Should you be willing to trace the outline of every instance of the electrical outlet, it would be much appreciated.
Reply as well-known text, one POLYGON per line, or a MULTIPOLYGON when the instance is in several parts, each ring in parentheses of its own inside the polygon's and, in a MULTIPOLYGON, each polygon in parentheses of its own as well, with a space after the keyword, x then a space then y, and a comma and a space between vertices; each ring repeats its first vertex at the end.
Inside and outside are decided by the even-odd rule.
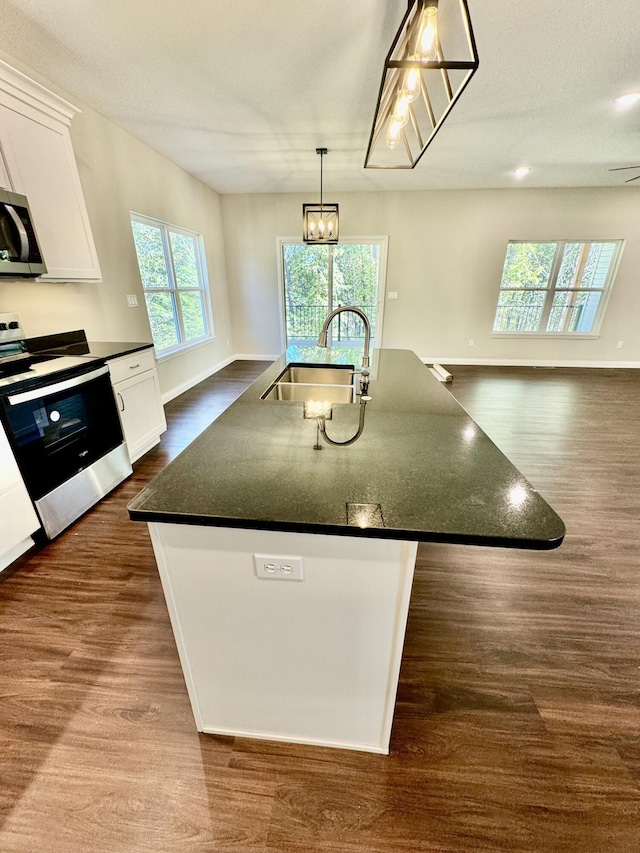
POLYGON ((617 348, 620 349, 623 347, 623 342, 621 339, 617 344, 617 348))
POLYGON ((302 558, 283 556, 254 554, 254 559, 256 574, 258 578, 266 579, 293 580, 303 580, 303 563, 302 558))
POLYGON ((474 345, 474 339, 469 339, 469 347, 473 347, 474 345))

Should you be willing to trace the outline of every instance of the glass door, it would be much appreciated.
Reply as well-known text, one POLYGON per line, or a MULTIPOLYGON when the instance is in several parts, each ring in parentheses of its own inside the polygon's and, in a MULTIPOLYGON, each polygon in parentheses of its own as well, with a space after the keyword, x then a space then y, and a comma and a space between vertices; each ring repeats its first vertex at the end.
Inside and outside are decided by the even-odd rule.
MULTIPOLYGON (((304 358, 317 357, 316 344, 324 320, 329 312, 339 306, 352 305, 361 309, 370 320, 372 331, 372 346, 378 346, 382 321, 381 313, 384 289, 382 256, 384 247, 382 240, 365 242, 344 242, 334 246, 327 246, 288 242, 282 243, 282 259, 284 303, 285 344, 287 350, 295 350, 295 357, 304 358)), ((350 360, 354 355, 350 350, 362 347, 364 336, 364 327, 361 320, 354 313, 342 313, 337 316, 330 326, 328 343, 334 352, 338 349, 346 351, 350 360)))

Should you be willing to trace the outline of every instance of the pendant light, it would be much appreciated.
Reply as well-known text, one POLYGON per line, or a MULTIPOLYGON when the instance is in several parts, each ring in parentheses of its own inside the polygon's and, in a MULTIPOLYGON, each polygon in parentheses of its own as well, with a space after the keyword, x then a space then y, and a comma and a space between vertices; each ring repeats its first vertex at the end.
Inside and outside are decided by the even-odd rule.
POLYGON ((365 161, 365 168, 414 168, 442 125, 478 67, 479 62, 467 4, 467 0, 409 0, 409 6, 387 55, 365 161))
POLYGON ((328 148, 316 148, 316 153, 320 155, 320 204, 303 204, 303 242, 311 244, 338 244, 339 222, 338 204, 323 203, 323 156, 328 153, 328 148))

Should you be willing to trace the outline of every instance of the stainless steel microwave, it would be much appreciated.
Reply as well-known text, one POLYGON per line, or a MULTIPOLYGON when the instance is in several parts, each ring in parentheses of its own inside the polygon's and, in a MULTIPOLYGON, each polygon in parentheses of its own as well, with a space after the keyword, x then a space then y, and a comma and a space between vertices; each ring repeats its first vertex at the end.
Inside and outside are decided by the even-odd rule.
POLYGON ((47 272, 38 242, 27 199, 24 195, 0 189, 0 277, 34 277, 47 272))

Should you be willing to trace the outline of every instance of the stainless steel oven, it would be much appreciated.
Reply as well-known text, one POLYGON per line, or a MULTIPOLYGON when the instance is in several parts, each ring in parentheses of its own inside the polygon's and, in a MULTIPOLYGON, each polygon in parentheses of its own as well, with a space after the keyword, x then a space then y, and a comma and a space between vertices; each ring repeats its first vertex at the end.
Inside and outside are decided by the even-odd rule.
POLYGON ((30 367, 28 371, 0 379, 0 416, 25 483, 40 518, 46 536, 51 540, 129 475, 132 471, 111 386, 108 367, 104 362, 66 357, 59 357, 30 367))

